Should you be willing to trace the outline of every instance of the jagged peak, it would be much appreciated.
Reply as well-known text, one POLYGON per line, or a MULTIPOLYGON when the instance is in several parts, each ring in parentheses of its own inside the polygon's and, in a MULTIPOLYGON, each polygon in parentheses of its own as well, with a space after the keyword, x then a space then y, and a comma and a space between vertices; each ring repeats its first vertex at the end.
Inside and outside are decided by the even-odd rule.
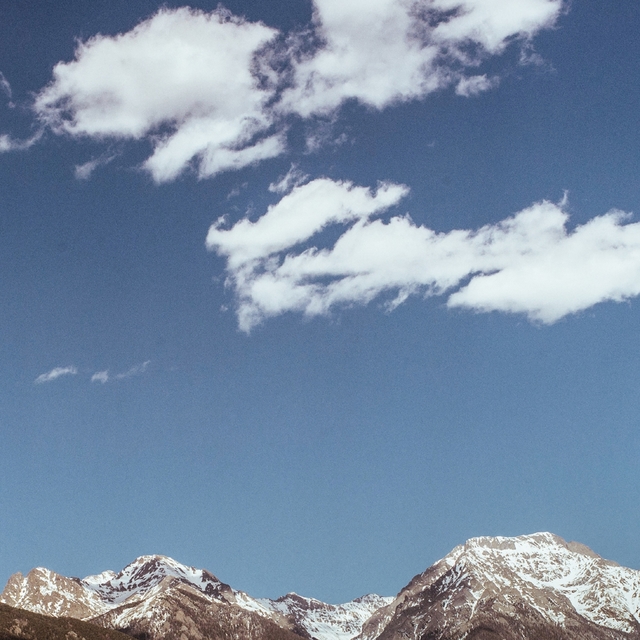
POLYGON ((124 567, 119 573, 129 573, 143 567, 156 567, 161 570, 167 567, 174 569, 196 571, 195 567, 190 567, 182 564, 171 557, 159 554, 149 554, 145 555, 141 555, 124 567))
POLYGON ((391 602, 393 599, 393 597, 389 597, 381 596, 377 594, 373 593, 368 593, 355 599, 350 602, 357 603, 371 603, 375 604, 382 601, 387 601, 391 602))
POLYGON ((308 604, 314 603, 325 604, 319 600, 312 598, 303 596, 298 594, 294 592, 289 592, 275 600, 277 602, 284 602, 291 601, 308 604))
POLYGON ((41 574, 47 576, 54 576, 61 575, 45 567, 35 567, 28 572, 27 577, 31 576, 35 576, 41 574))
POLYGON ((190 582, 210 582, 221 583, 212 573, 205 570, 182 564, 168 556, 157 554, 140 556, 128 564, 120 572, 105 571, 100 574, 83 579, 83 582, 89 586, 111 586, 117 583, 145 580, 159 581, 166 576, 184 579, 190 582))
POLYGON ((548 532, 535 532, 537 533, 527 534, 512 537, 500 536, 483 536, 470 538, 462 546, 467 549, 476 548, 480 547, 501 550, 516 550, 521 546, 525 545, 530 546, 559 546, 566 547, 567 543, 560 537, 555 534, 548 532))
POLYGON ((98 574, 87 576, 81 580, 83 583, 96 584, 102 584, 108 582, 117 576, 116 572, 111 570, 106 570, 98 574))
POLYGON ((370 613, 374 610, 393 602, 394 597, 385 597, 374 594, 367 594, 347 602, 336 604, 327 603, 318 599, 302 596, 294 592, 290 592, 276 600, 272 601, 280 611, 290 610, 291 611, 297 608, 303 609, 308 611, 321 610, 340 612, 366 611, 370 613))
POLYGON ((36 567, 26 577, 15 573, 4 592, 7 602, 54 615, 71 615, 87 619, 104 614, 126 626, 132 620, 144 620, 156 615, 157 603, 188 597, 197 589, 204 595, 197 602, 216 602, 215 611, 222 611, 222 605, 235 606, 268 619, 285 629, 298 629, 305 637, 329 640, 374 640, 389 624, 404 625, 410 635, 422 622, 426 607, 438 602, 437 616, 445 623, 476 615, 489 615, 492 599, 498 594, 500 606, 509 607, 519 602, 529 611, 555 624, 566 619, 576 624, 592 624, 626 633, 640 628, 640 572, 623 568, 601 558, 584 544, 568 542, 553 533, 540 532, 514 537, 475 537, 468 540, 414 579, 393 599, 370 593, 343 604, 330 604, 291 592, 275 600, 255 599, 222 583, 212 573, 182 564, 165 555, 141 555, 119 572, 107 571, 81 579, 61 576, 43 567, 36 567))
POLYGON ((477 613, 481 617, 493 609, 493 597, 503 598, 500 607, 513 607, 515 602, 554 625, 570 620, 573 625, 592 624, 615 631, 616 635, 587 635, 574 637, 596 638, 607 637, 622 639, 616 632, 627 634, 637 631, 640 620, 640 572, 625 568, 602 558, 585 545, 566 541, 548 531, 513 537, 478 537, 467 540, 410 582, 400 593, 392 611, 387 607, 381 617, 373 618, 360 640, 371 640, 379 635, 393 616, 396 632, 401 620, 407 622, 404 631, 418 637, 429 632, 427 617, 423 625, 424 602, 438 612, 432 620, 434 625, 456 627, 461 619, 465 623, 477 613), (415 624, 422 625, 417 634, 415 624))
POLYGON ((496 556, 502 554, 499 552, 530 553, 537 551, 544 550, 574 553, 605 561, 604 559, 582 543, 567 542, 558 535, 548 532, 537 532, 530 534, 510 537, 502 536, 482 536, 470 538, 464 543, 457 546, 440 561, 448 564, 455 563, 462 555, 472 555, 479 552, 497 552, 496 556))

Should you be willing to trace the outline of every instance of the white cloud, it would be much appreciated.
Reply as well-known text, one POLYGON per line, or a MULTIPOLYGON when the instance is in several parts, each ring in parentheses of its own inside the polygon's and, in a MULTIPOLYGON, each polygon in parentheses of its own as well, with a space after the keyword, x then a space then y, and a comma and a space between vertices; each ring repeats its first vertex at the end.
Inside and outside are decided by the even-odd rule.
POLYGON ((195 159, 201 178, 231 168, 238 168, 283 152, 283 142, 279 134, 265 136, 273 123, 264 105, 272 96, 272 90, 260 86, 252 71, 255 53, 278 33, 260 23, 250 23, 219 9, 209 13, 183 8, 163 9, 128 32, 114 36, 98 35, 78 45, 74 61, 58 63, 54 68, 53 81, 36 98, 35 109, 40 119, 56 132, 95 138, 141 139, 149 136, 155 149, 144 165, 158 183, 174 179, 195 159))
POLYGON ((386 307, 392 309, 411 295, 448 295, 447 306, 478 310, 523 313, 535 321, 549 323, 607 300, 620 301, 640 294, 640 223, 628 223, 625 214, 613 211, 568 231, 568 215, 561 204, 542 201, 500 222, 473 230, 453 230, 442 234, 413 222, 409 216, 396 215, 385 221, 379 216, 405 196, 408 190, 404 185, 381 184, 376 192, 344 182, 319 179, 297 187, 253 223, 245 218, 226 230, 221 219, 208 230, 207 247, 227 259, 228 282, 236 289, 239 328, 247 332, 265 319, 293 310, 309 316, 326 315, 334 308, 370 302, 381 295, 387 295, 386 307), (320 247, 318 234, 332 225, 345 228, 332 246, 320 247))
POLYGON ((489 90, 499 83, 499 78, 487 78, 486 74, 462 78, 458 82, 455 90, 456 94, 467 97, 489 90))
MULTIPOLYGON (((43 131, 41 127, 33 136, 25 140, 17 140, 6 134, 0 134, 0 153, 10 152, 8 151, 26 150, 35 144, 43 136, 43 131)), ((0 93, 3 93, 8 99, 8 106, 12 108, 16 106, 12 101, 12 89, 10 84, 2 72, 0 72, 0 93)))
POLYGON ((149 360, 133 366, 125 372, 119 373, 112 376, 110 375, 108 370, 99 371, 93 374, 91 378, 91 382, 98 382, 102 384, 105 384, 113 380, 121 380, 130 378, 145 373, 151 361, 149 360))
POLYGON ((294 85, 285 92, 280 108, 306 116, 331 113, 346 100, 353 99, 379 109, 395 102, 419 98, 453 83, 457 84, 461 95, 470 95, 489 88, 496 81, 480 80, 483 76, 474 75, 465 82, 467 68, 473 70, 487 57, 500 54, 516 37, 527 42, 540 30, 553 25, 562 10, 562 0, 411 0, 314 0, 314 19, 316 32, 322 43, 315 51, 299 59, 294 66, 294 85))
POLYGON ((330 224, 347 223, 386 209, 395 204, 407 193, 407 188, 402 185, 381 184, 374 195, 370 189, 355 186, 347 182, 335 182, 329 179, 317 179, 309 183, 295 188, 275 205, 270 207, 265 215, 254 223, 246 219, 239 222, 230 229, 224 229, 225 220, 221 217, 209 230, 206 241, 208 248, 228 257, 229 265, 234 270, 261 260, 306 240, 330 224))
MULTIPOLYGON (((330 0, 314 0, 314 20, 311 28, 282 38, 278 30, 234 16, 222 8, 209 13, 189 8, 162 9, 127 33, 111 36, 98 35, 78 44, 73 62, 60 62, 54 67, 52 82, 37 95, 33 108, 43 124, 56 133, 96 139, 149 140, 154 150, 142 165, 157 182, 171 181, 191 166, 202 178, 233 169, 238 169, 285 153, 287 116, 333 116, 346 100, 354 99, 379 110, 395 102, 419 98, 447 86, 455 86, 459 95, 470 96, 494 87, 499 80, 477 72, 482 60, 500 53, 516 38, 526 47, 537 32, 554 24, 564 0, 330 0)), ((76 169, 80 178, 91 175, 94 160, 76 169)), ((19 148, 5 136, 0 141, 0 149, 19 148)), ((309 136, 309 149, 328 136, 309 136)))
POLYGON ((273 277, 279 267, 277 254, 306 241, 329 225, 344 224, 365 219, 394 205, 407 193, 407 188, 402 185, 381 184, 375 193, 365 187, 357 187, 347 182, 337 182, 327 179, 317 179, 309 183, 296 187, 275 205, 270 207, 265 215, 254 223, 246 219, 237 223, 230 229, 224 229, 225 219, 219 219, 209 230, 206 241, 207 248, 227 257, 228 270, 240 300, 239 321, 242 329, 248 331, 265 316, 276 315, 290 309, 302 310, 314 302, 305 298, 305 291, 311 293, 315 285, 294 284, 286 278, 273 277))
POLYGON ((640 223, 625 223, 629 216, 616 210, 594 218, 570 232, 566 231, 567 215, 554 205, 542 203, 514 217, 512 234, 528 234, 532 239, 529 246, 523 246, 503 265, 495 259, 496 270, 484 269, 472 278, 468 284, 450 296, 447 304, 451 307, 465 307, 482 311, 503 311, 527 314, 531 319, 550 324, 569 314, 578 312, 604 301, 621 301, 640 295, 640 223), (535 234, 540 225, 549 225, 548 242, 536 242, 535 234), (536 220, 537 209, 549 209, 542 219, 536 220))
POLYGON ((63 376, 70 375, 76 375, 78 372, 75 366, 69 366, 65 367, 57 367, 46 373, 40 375, 33 381, 37 384, 39 384, 53 381, 63 376))
POLYGON ((0 134, 0 153, 12 151, 19 151, 26 150, 35 144, 42 138, 44 132, 41 128, 31 137, 25 140, 16 140, 6 134, 0 134))
POLYGON ((296 164, 292 164, 288 172, 276 182, 270 184, 268 188, 269 192, 282 194, 290 192, 295 187, 307 181, 309 176, 300 171, 296 164))
POLYGON ((470 43, 478 43, 487 53, 494 54, 502 52, 514 36, 530 38, 542 29, 552 26, 562 10, 563 4, 560 0, 434 0, 432 6, 436 11, 456 12, 452 18, 438 23, 434 30, 434 40, 445 43, 449 43, 458 48, 470 43))
POLYGON ((134 366, 125 372, 114 375, 114 379, 119 380, 129 378, 138 375, 140 375, 146 371, 151 361, 149 360, 134 366))
POLYGON ((103 370, 105 371, 100 371, 93 374, 91 378, 91 382, 99 382, 103 384, 107 383, 110 380, 108 370, 103 370))
POLYGON ((80 165, 76 165, 74 168, 74 174, 77 180, 88 180, 96 169, 109 163, 116 158, 116 154, 104 154, 100 156, 92 159, 80 165))

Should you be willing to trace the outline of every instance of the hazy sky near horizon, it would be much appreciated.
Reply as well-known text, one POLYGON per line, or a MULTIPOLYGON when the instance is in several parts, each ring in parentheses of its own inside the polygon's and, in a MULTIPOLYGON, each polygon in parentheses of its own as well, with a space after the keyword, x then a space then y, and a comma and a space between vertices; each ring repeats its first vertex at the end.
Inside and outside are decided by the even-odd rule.
POLYGON ((79 577, 123 566, 141 554, 160 553, 205 569, 254 596, 276 597, 290 591, 338 603, 369 592, 393 595, 415 575, 469 537, 553 531, 624 565, 640 569, 640 306, 640 6, 632 0, 313 0, 162 3, 149 0, 68 0, 35 3, 17 0, 0 7, 0 465, 0 581, 38 565, 79 577))

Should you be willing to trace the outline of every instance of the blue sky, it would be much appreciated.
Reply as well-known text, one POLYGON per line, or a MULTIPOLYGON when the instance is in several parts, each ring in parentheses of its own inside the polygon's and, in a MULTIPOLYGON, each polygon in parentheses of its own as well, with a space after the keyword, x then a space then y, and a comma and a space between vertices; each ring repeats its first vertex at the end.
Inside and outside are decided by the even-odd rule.
POLYGON ((474 0, 421 2, 334 0, 261 2, 193 3, 190 10, 174 3, 69 0, 55 3, 11 2, 0 10, 0 194, 0 430, 0 581, 38 565, 79 576, 122 567, 139 555, 157 552, 205 569, 252 595, 276 597, 290 590, 336 603, 370 592, 393 595, 413 576, 469 537, 552 531, 638 569, 639 490, 640 238, 638 219, 640 9, 635 2, 474 0))

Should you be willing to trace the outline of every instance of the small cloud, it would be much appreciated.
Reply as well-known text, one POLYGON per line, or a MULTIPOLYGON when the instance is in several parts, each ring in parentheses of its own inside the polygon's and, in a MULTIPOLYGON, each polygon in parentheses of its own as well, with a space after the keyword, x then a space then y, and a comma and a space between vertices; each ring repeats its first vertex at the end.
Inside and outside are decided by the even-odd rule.
POLYGON ((93 374, 90 381, 93 382, 104 384, 114 380, 123 380, 134 376, 143 374, 147 369, 151 361, 149 360, 132 367, 127 371, 111 376, 108 370, 99 371, 93 374))
POLYGON ((99 383, 104 384, 109 381, 109 377, 108 370, 103 370, 105 371, 100 371, 93 374, 91 378, 91 382, 101 382, 99 383))
POLYGON ((486 74, 460 78, 455 91, 457 95, 468 97, 476 95, 482 92, 487 91, 499 84, 499 77, 487 78, 486 74))
POLYGON ((248 182, 245 182, 240 185, 238 185, 231 190, 228 194, 226 198, 228 200, 229 200, 240 195, 241 191, 242 190, 246 189, 248 185, 248 182))
POLYGON ((133 366, 126 372, 114 375, 114 378, 118 380, 129 378, 138 375, 140 375, 146 371, 151 361, 148 360, 140 364, 133 366))
POLYGON ((28 149, 35 144, 42 138, 44 132, 43 128, 35 133, 32 137, 25 140, 16 140, 5 134, 0 134, 0 153, 12 151, 19 151, 28 149))
POLYGON ((74 171, 75 178, 79 180, 88 180, 91 176, 94 170, 111 162, 116 157, 115 153, 111 155, 103 155, 88 161, 82 164, 75 166, 74 171))
POLYGON ((336 146, 340 146, 349 142, 350 141, 349 136, 345 133, 341 133, 338 137, 334 139, 333 144, 336 146))
POLYGON ((268 190, 273 193, 284 194, 289 192, 294 188, 302 184, 308 180, 309 176, 298 169, 297 165, 292 164, 287 174, 280 178, 280 180, 269 185, 268 190))
POLYGON ((76 375, 78 372, 76 366, 68 366, 66 367, 57 367, 46 373, 40 375, 34 380, 35 384, 39 384, 53 381, 60 377, 67 375, 76 375))
POLYGON ((544 66, 548 66, 542 56, 535 51, 532 42, 527 41, 522 44, 520 54, 520 64, 525 65, 544 66))

